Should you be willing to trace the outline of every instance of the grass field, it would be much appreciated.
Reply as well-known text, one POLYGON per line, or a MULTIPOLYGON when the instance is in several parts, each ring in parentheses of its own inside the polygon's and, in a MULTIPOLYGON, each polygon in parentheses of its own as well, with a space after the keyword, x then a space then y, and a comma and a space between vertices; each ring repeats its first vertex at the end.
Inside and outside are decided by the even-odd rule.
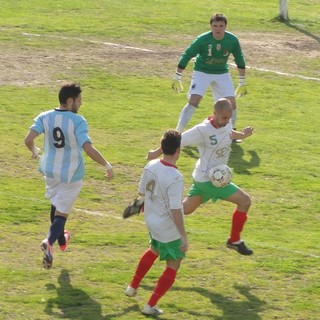
MULTIPOLYGON (((122 294, 131 278, 139 258, 148 245, 148 235, 141 215, 125 221, 121 218, 122 210, 135 196, 147 151, 157 146, 162 133, 169 127, 175 127, 181 109, 187 100, 185 94, 176 95, 169 88, 179 56, 196 35, 208 30, 208 22, 211 12, 224 12, 229 19, 228 30, 239 36, 248 65, 247 78, 249 94, 238 100, 238 129, 250 124, 255 127, 255 134, 240 145, 234 145, 230 163, 234 173, 234 181, 251 195, 253 203, 243 235, 248 244, 255 252, 254 256, 244 257, 225 248, 233 206, 228 203, 205 204, 193 215, 186 217, 190 248, 173 287, 158 303, 165 312, 161 319, 267 320, 272 319, 319 320, 320 290, 319 277, 320 265, 319 224, 320 220, 319 147, 320 24, 318 20, 320 0, 289 1, 289 23, 282 23, 277 20, 278 0, 265 0, 261 6, 257 1, 215 1, 199 0, 193 4, 185 0, 79 1, 2 0, 0 15, 0 138, 2 142, 0 165, 0 319, 9 320, 87 319, 94 320, 121 319, 145 319, 140 313, 164 267, 162 263, 156 263, 143 282, 137 296, 130 299, 122 294), (44 198, 43 178, 37 173, 37 162, 32 160, 22 141, 36 115, 57 105, 57 93, 62 83, 71 80, 80 82, 83 88, 83 105, 80 110, 89 123, 89 132, 94 144, 114 166, 115 178, 111 182, 104 180, 104 170, 86 157, 87 171, 83 189, 67 224, 72 236, 68 252, 61 253, 55 246, 53 268, 49 271, 42 268, 42 256, 39 246, 49 227, 49 203, 44 198)), ((191 181, 191 175, 197 154, 185 149, 179 161, 179 169, 185 175, 186 193, 191 181)), ((191 121, 190 126, 199 122, 211 112, 212 101, 209 91, 191 121)), ((183 77, 183 85, 188 88, 192 67, 190 63, 183 77)), ((237 83, 236 69, 231 68, 231 73, 237 83)))

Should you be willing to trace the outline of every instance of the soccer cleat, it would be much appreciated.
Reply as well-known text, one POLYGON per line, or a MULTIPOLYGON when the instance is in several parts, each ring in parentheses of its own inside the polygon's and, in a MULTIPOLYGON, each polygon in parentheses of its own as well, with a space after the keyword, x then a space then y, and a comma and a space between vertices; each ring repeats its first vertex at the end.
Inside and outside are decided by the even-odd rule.
POLYGON ((137 293, 137 289, 134 288, 129 285, 124 292, 125 294, 126 295, 130 297, 134 297, 137 293))
POLYGON ((158 306, 156 305, 152 307, 147 304, 146 304, 142 310, 141 309, 142 314, 147 315, 160 315, 164 313, 164 311, 158 308, 158 306))
POLYGON ((53 261, 53 257, 52 253, 53 251, 52 247, 49 243, 47 239, 46 239, 44 240, 43 240, 40 247, 43 252, 43 266, 45 269, 49 269, 52 267, 53 261))
POLYGON ((123 218, 125 219, 133 215, 139 214, 142 210, 143 211, 144 204, 144 200, 140 198, 136 198, 123 212, 123 218))
POLYGON ((70 240, 71 236, 69 231, 68 230, 64 230, 65 244, 63 245, 58 245, 60 246, 60 250, 63 251, 65 251, 67 249, 69 240, 70 240))
POLYGON ((226 245, 228 248, 236 250, 239 254, 244 255, 252 255, 253 253, 253 251, 245 245, 244 241, 242 241, 238 244, 235 244, 231 242, 228 240, 226 244, 226 245))

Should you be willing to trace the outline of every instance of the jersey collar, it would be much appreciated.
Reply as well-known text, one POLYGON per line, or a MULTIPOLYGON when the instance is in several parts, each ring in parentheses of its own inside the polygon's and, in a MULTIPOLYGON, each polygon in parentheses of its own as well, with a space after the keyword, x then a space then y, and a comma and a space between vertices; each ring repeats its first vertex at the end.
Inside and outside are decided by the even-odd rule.
POLYGON ((167 162, 162 159, 160 159, 160 161, 163 165, 176 168, 177 170, 177 166, 171 164, 167 162))

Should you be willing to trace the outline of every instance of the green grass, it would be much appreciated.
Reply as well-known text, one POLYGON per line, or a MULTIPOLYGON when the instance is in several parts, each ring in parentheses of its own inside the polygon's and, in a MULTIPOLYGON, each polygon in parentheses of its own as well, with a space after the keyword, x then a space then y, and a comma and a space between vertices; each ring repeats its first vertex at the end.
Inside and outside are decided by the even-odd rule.
MULTIPOLYGON (((179 56, 187 44, 198 34, 207 30, 210 12, 223 11, 229 19, 228 29, 246 39, 262 40, 271 46, 275 37, 282 37, 284 43, 290 44, 304 36, 299 44, 318 49, 319 25, 317 17, 320 7, 319 1, 289 1, 290 25, 277 21, 278 1, 269 0, 260 5, 255 1, 198 1, 194 6, 188 1, 142 1, 22 1, 2 1, 0 15, 0 57, 3 62, 0 77, 0 138, 2 143, 0 162, 0 318, 13 320, 90 319, 144 319, 140 312, 164 267, 158 261, 143 282, 136 298, 128 299, 122 293, 131 278, 138 260, 148 245, 148 235, 141 215, 125 221, 121 218, 122 209, 133 199, 148 150, 157 146, 161 135, 168 127, 175 127, 181 109, 186 102, 185 94, 177 95, 170 91, 170 82, 179 56), (49 203, 44 197, 43 180, 23 143, 23 138, 36 115, 57 105, 57 92, 63 80, 77 80, 83 85, 83 105, 80 110, 89 123, 90 135, 95 145, 114 166, 115 178, 111 182, 104 180, 104 170, 86 157, 87 169, 84 185, 67 225, 72 234, 69 250, 62 254, 55 245, 53 269, 49 271, 42 269, 39 245, 49 228, 49 203), (151 53, 107 46, 103 42, 118 43, 156 51, 151 53), (42 36, 27 36, 22 33, 38 34, 42 36)), ((254 135, 239 145, 234 145, 229 163, 234 172, 234 181, 251 195, 253 203, 243 236, 256 253, 250 257, 243 257, 226 249, 224 244, 228 235, 233 205, 222 202, 202 205, 194 215, 186 217, 190 248, 173 287, 158 303, 167 312, 161 319, 221 319, 225 320, 317 319, 320 300, 319 271, 320 248, 319 243, 319 177, 318 110, 319 82, 250 69, 247 77, 249 94, 238 100, 239 114, 238 129, 250 124, 255 127, 254 135)), ((264 56, 263 45, 254 56, 250 43, 246 45, 250 66, 319 78, 319 59, 303 46, 298 53, 274 50, 273 55, 258 63, 264 56)), ((191 175, 197 154, 184 149, 178 165, 185 177, 186 193, 191 181, 191 175)), ((191 121, 190 126, 199 122, 211 112, 212 101, 209 91, 191 121)), ((192 67, 190 63, 182 79, 187 90, 192 67)), ((230 70, 236 82, 236 71, 230 70)))

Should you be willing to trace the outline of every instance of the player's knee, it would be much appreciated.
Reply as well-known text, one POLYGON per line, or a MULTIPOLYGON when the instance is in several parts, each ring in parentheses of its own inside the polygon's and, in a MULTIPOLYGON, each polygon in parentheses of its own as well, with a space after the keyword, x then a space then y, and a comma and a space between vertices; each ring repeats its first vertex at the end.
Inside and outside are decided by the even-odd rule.
POLYGON ((201 196, 188 196, 183 202, 183 204, 184 214, 187 215, 193 213, 201 204, 201 196))
POLYGON ((195 207, 193 208, 188 205, 183 204, 185 205, 183 205, 184 211, 184 215, 192 214, 195 210, 196 209, 195 207))
POLYGON ((233 111, 234 110, 237 108, 236 101, 235 97, 234 97, 228 96, 230 97, 226 97, 231 103, 233 111))
POLYGON ((191 95, 189 99, 189 104, 190 104, 196 108, 197 108, 202 98, 202 96, 198 95, 191 95))
POLYGON ((246 207, 248 211, 249 207, 250 209, 251 203, 251 199, 249 195, 245 193, 244 192, 243 198, 241 202, 242 202, 242 206, 246 207))

